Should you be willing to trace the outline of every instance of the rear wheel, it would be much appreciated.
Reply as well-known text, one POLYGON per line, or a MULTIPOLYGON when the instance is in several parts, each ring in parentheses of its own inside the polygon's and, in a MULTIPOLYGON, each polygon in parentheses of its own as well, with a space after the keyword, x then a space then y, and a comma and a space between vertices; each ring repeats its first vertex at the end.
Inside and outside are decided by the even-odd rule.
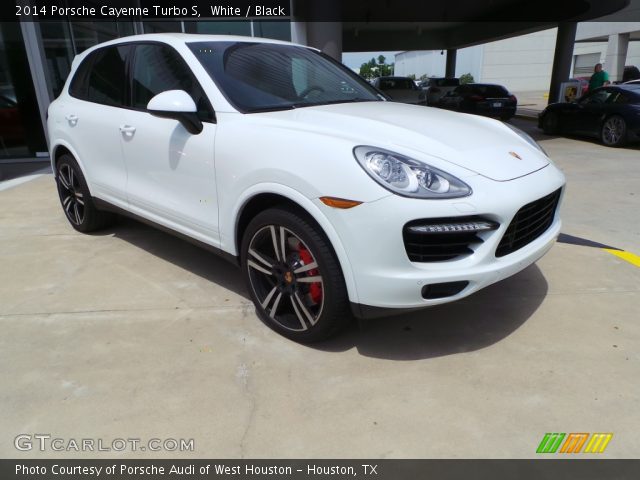
POLYGON ((625 145, 627 141, 627 128, 625 120, 620 115, 614 115, 605 120, 601 130, 601 140, 603 144, 613 147, 620 147, 625 145))
POLYGON ((96 208, 81 170, 73 156, 64 153, 56 163, 56 174, 55 178, 61 204, 67 219, 74 229, 84 233, 94 231, 108 226, 114 219, 113 214, 100 211, 96 208))
POLYGON ((340 266, 328 241, 318 226, 305 216, 278 208, 273 208, 259 213, 249 224, 243 236, 241 255, 243 274, 259 317, 270 327, 284 336, 299 342, 313 342, 325 339, 333 335, 349 324, 351 317, 346 289, 340 266))
POLYGON ((559 118, 557 114, 553 112, 548 112, 543 116, 542 126, 543 132, 548 135, 554 135, 559 133, 559 118))

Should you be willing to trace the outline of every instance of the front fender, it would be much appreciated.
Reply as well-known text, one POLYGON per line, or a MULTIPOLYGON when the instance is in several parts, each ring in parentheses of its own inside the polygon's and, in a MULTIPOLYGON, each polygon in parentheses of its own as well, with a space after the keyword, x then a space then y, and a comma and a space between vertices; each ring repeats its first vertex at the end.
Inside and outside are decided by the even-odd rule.
POLYGON ((298 205, 318 223, 331 243, 340 264, 348 293, 350 301, 359 303, 356 285, 348 255, 336 231, 317 204, 293 188, 277 183, 259 183, 249 188, 239 195, 226 216, 221 209, 220 219, 221 245, 222 249, 234 255, 239 256, 238 246, 235 241, 239 218, 243 209, 251 199, 260 194, 275 194, 284 197, 298 205))

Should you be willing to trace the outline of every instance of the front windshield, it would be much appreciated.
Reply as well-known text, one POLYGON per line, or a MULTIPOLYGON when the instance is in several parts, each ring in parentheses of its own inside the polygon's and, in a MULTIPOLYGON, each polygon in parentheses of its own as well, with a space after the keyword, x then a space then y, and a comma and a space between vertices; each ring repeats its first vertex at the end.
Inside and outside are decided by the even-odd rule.
POLYGON ((373 87, 345 67, 326 56, 308 48, 279 44, 244 42, 196 42, 187 44, 226 97, 239 110, 245 113, 296 108, 318 105, 364 101, 379 101, 383 99, 373 87))

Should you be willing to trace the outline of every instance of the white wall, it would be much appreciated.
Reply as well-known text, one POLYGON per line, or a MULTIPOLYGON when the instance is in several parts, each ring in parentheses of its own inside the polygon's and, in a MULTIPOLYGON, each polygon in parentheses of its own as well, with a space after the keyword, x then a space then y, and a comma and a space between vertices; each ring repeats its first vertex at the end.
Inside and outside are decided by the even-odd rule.
POLYGON ((520 92, 527 91, 544 90, 548 89, 550 79, 557 32, 556 28, 552 29, 484 44, 484 56, 480 81, 487 83, 495 83, 504 85, 511 91, 520 92))
MULTIPOLYGON (((446 51, 441 55, 439 50, 437 51, 414 51, 402 52, 395 55, 395 67, 394 74, 400 76, 407 76, 413 74, 418 78, 425 74, 429 76, 444 76, 446 64, 446 51)), ((482 45, 458 50, 457 54, 456 71, 456 77, 466 73, 471 73, 476 80, 480 74, 482 58, 482 45)))
MULTIPOLYGON (((604 69, 607 70, 606 60, 607 46, 607 42, 583 42, 579 43, 576 43, 574 50, 574 57, 581 54, 596 53, 600 53, 600 63, 603 63, 604 69)), ((634 65, 640 68, 640 41, 630 41, 628 47, 627 57, 625 65, 634 65)))
MULTIPOLYGON (((489 43, 464 49, 458 50, 456 74, 472 73, 476 82, 493 83, 502 84, 513 92, 548 91, 551 76, 557 29, 550 29, 543 31, 489 43)), ((396 54, 396 75, 404 75, 415 74, 417 78, 426 73, 431 76, 444 76, 446 55, 440 55, 440 51, 412 51, 396 54)), ((619 23, 595 24, 582 29, 583 35, 617 33, 624 24, 624 29, 640 31, 640 22, 628 23, 619 23)), ((590 53, 601 53, 600 61, 605 64, 607 42, 583 42, 575 44, 574 55, 590 53)), ((630 41, 625 65, 637 65, 640 69, 640 41, 630 41)))
POLYGON ((626 65, 636 65, 640 70, 640 41, 634 41, 629 43, 629 47, 628 49, 626 65))

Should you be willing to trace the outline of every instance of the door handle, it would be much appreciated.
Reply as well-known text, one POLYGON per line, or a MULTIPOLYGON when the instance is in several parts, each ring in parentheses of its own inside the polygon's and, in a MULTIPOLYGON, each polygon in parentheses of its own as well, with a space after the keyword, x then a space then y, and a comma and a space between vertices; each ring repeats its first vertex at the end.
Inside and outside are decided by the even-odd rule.
POLYGON ((65 118, 69 123, 71 126, 75 126, 77 124, 78 120, 78 116, 73 114, 68 114, 70 115, 66 115, 65 118))
POLYGON ((135 127, 128 125, 122 125, 119 127, 121 132, 122 133, 128 136, 132 136, 135 133, 136 129, 135 127))

